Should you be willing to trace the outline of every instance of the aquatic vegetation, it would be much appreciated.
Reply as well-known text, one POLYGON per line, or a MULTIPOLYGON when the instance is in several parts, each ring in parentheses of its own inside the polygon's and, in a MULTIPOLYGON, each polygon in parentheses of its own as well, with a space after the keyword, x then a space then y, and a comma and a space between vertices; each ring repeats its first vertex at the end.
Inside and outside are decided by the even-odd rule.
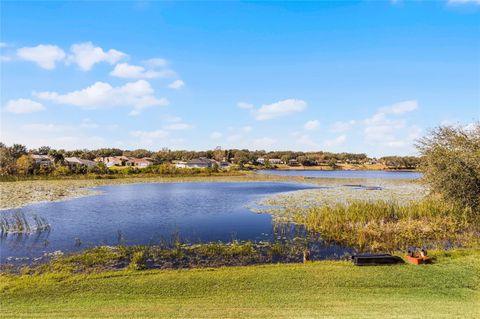
POLYGON ((393 251, 407 248, 411 246, 434 248, 442 248, 450 246, 474 246, 480 243, 478 236, 480 229, 478 219, 473 212, 466 210, 432 199, 428 199, 418 202, 412 202, 400 204, 394 201, 358 201, 330 203, 321 205, 307 205, 303 207, 292 205, 282 208, 273 209, 272 214, 278 219, 283 220, 287 219, 304 226, 308 231, 320 234, 324 240, 356 248, 363 251, 393 251))
POLYGON ((0 218, 0 235, 6 235, 10 233, 15 234, 29 234, 35 232, 41 232, 50 230, 50 226, 46 219, 37 215, 33 215, 33 223, 27 219, 24 213, 20 211, 16 211, 13 215, 2 215, 0 218))
MULTIPOLYGON (((303 252, 308 248, 314 256, 318 256, 321 249, 319 245, 313 244, 303 238, 296 238, 292 240, 271 242, 233 241, 229 243, 215 242, 199 244, 188 244, 177 241, 169 243, 165 242, 159 245, 131 246, 102 246, 86 249, 81 252, 67 254, 55 253, 47 259, 39 260, 24 267, 22 271, 26 274, 36 274, 52 272, 66 272, 70 273, 91 272, 120 269, 140 270, 145 269, 165 269, 194 268, 249 265, 260 264, 302 262, 303 252)), ((20 271, 20 267, 10 267, 6 264, 1 266, 4 271, 16 272, 20 271)), ((350 255, 340 256, 334 259, 345 259, 350 255)))

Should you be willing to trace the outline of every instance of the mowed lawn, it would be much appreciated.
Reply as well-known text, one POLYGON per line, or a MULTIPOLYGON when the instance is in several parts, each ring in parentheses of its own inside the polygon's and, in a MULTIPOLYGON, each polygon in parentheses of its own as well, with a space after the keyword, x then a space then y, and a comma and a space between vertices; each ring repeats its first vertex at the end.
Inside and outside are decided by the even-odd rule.
POLYGON ((366 267, 355 267, 351 263, 330 261, 301 264, 291 264, 187 270, 122 271, 83 275, 55 274, 16 277, 0 276, 0 318, 238 318, 480 318, 480 250, 467 250, 439 256, 435 264, 420 266, 409 265, 366 267))

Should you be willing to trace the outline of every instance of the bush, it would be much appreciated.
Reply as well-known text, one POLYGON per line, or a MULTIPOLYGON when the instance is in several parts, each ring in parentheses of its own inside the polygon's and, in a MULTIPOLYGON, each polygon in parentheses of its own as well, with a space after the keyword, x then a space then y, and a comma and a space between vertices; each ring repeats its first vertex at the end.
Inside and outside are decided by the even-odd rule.
POLYGON ((477 122, 470 128, 447 126, 438 127, 430 133, 430 135, 418 141, 417 147, 422 155, 422 159, 421 170, 423 171, 425 181, 429 183, 433 192, 441 195, 446 200, 479 213, 480 209, 480 122, 477 122))
POLYGON ((132 257, 128 268, 132 270, 139 270, 146 269, 146 265, 147 257, 145 253, 145 251, 141 250, 139 251, 134 252, 132 257))

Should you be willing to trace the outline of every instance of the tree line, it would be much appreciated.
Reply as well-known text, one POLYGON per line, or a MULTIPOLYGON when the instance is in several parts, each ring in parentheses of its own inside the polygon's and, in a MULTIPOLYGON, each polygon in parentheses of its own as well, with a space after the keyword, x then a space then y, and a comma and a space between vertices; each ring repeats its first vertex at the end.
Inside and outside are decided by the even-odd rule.
MULTIPOLYGON (((82 159, 93 160, 97 158, 120 156, 139 158, 150 158, 154 165, 169 164, 175 161, 188 161, 192 159, 202 157, 237 164, 241 170, 248 164, 253 165, 259 165, 258 159, 263 157, 266 168, 275 167, 269 163, 269 159, 278 159, 287 164, 291 161, 295 161, 300 165, 306 166, 325 165, 336 168, 338 163, 363 164, 373 160, 364 153, 334 153, 321 151, 317 152, 273 151, 239 149, 218 149, 204 151, 172 150, 164 148, 156 152, 144 149, 124 150, 117 148, 103 148, 92 150, 83 149, 73 150, 56 149, 46 146, 35 149, 27 149, 26 145, 16 144, 10 146, 0 143, 0 175, 34 175, 49 174, 55 172, 60 175, 70 173, 108 173, 108 169, 101 163, 95 167, 67 167, 64 162, 65 157, 77 157, 82 159), (29 154, 48 155, 54 162, 54 166, 44 166, 36 165, 29 154)), ((420 161, 417 157, 409 156, 390 156, 378 159, 379 162, 385 163, 388 167, 402 169, 415 169, 420 161)))

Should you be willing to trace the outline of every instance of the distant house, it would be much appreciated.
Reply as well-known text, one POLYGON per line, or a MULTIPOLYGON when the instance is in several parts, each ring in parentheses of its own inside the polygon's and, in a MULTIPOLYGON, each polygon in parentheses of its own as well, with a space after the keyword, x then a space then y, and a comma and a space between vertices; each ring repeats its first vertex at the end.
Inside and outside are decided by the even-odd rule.
POLYGON ((76 157, 68 157, 64 158, 64 160, 67 165, 71 167, 83 166, 92 167, 97 165, 97 163, 95 161, 87 160, 76 157))
POLYGON ((227 161, 222 161, 218 163, 219 167, 222 168, 228 168, 230 167, 230 163, 227 161))
POLYGON ((301 166, 301 165, 297 160, 293 159, 292 159, 288 161, 288 165, 291 166, 301 166))
POLYGON ((272 158, 274 159, 269 159, 269 163, 273 165, 280 164, 282 164, 283 163, 281 159, 272 158))
POLYGON ((283 163, 281 159, 272 159, 258 158, 256 161, 261 164, 264 165, 268 159, 268 162, 272 165, 282 164, 283 163))
POLYGON ((114 156, 112 157, 104 157, 96 158, 95 161, 99 162, 103 162, 107 167, 118 166, 126 166, 126 164, 129 160, 129 158, 124 156, 114 156))
POLYGON ((191 168, 212 168, 216 163, 218 166, 218 163, 214 160, 202 157, 200 158, 192 159, 186 163, 186 167, 191 168))
POLYGON ((185 161, 172 161, 172 162, 175 166, 177 168, 187 168, 187 162, 185 161))
POLYGON ((149 158, 131 158, 126 162, 126 166, 143 167, 147 167, 153 164, 153 160, 149 158))
POLYGON ((35 162, 35 164, 40 166, 43 167, 49 167, 53 165, 54 163, 53 159, 50 156, 46 155, 41 155, 33 154, 31 156, 35 162))

